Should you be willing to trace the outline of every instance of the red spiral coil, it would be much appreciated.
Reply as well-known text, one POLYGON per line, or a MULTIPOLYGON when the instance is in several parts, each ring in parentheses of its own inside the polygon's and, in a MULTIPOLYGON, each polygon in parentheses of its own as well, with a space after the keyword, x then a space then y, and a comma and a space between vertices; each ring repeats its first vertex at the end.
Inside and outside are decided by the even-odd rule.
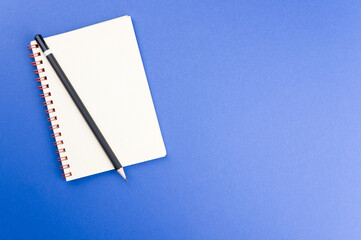
POLYGON ((62 162, 63 161, 68 160, 67 156, 63 156, 65 157, 58 157, 58 161, 62 162))
POLYGON ((66 152, 65 148, 60 148, 62 149, 58 149, 57 148, 56 153, 62 153, 66 152))
POLYGON ((40 93, 41 98, 43 98, 51 96, 51 93, 49 92, 41 94, 40 93))
POLYGON ((29 55, 32 60, 33 58, 41 56, 40 52, 36 52, 38 53, 34 53, 29 55))
MULTIPOLYGON (((35 80, 42 85, 37 86, 39 90, 44 91, 40 95, 41 98, 46 98, 51 97, 51 92, 44 92, 45 88, 46 89, 49 89, 49 84, 45 83, 45 84, 41 83, 47 80, 47 76, 40 76, 35 80)), ((51 133, 52 138, 58 138, 62 136, 62 132, 56 132, 55 134, 54 130, 60 128, 60 124, 53 124, 48 128, 53 131, 52 135, 51 133)), ((41 104, 49 109, 45 110, 45 114, 55 113, 55 108, 48 108, 49 104, 50 105, 54 104, 53 100, 49 100, 45 101, 41 104)), ((40 52, 34 52, 28 56, 32 59, 42 56, 40 52)), ((38 60, 31 63, 32 66, 36 67, 43 64, 43 60, 38 60)), ((39 69, 33 70, 34 74, 39 74, 45 72, 45 68, 37 68, 39 69)), ((55 139, 57 140, 53 142, 54 146, 64 145, 64 140, 59 140, 55 139)), ((55 153, 61 154, 66 152, 66 148, 57 148, 55 153)), ((27 47, 28 50, 32 50, 36 48, 39 48, 38 44, 32 44, 27 47)), ((57 116, 47 117, 48 122, 52 122, 58 120, 57 116)), ((58 161, 62 162, 68 160, 68 156, 59 156, 58 161)), ((66 178, 72 176, 72 172, 62 173, 62 177, 66 178)), ((59 166, 62 169, 69 169, 71 165, 67 164, 63 164, 59 166)))
POLYGON ((64 144, 63 140, 61 140, 53 142, 54 146, 60 145, 64 144))
POLYGON ((61 126, 58 124, 53 125, 49 126, 49 129, 52 130, 57 129, 61 126))
POLYGON ((61 132, 59 132, 51 134, 52 138, 54 138, 62 136, 61 132))
POLYGON ((72 173, 70 172, 66 173, 64 173, 63 172, 62 177, 66 178, 72 176, 72 173))
POLYGON ((47 77, 45 76, 37 78, 36 77, 36 82, 39 82, 47 80, 47 77))
POLYGON ((37 66, 43 64, 43 61, 41 60, 39 61, 35 61, 31 63, 33 67, 34 66, 37 66))
POLYGON ((48 101, 44 102, 43 101, 43 106, 47 106, 53 104, 53 100, 48 101))
POLYGON ((65 169, 70 168, 70 165, 68 164, 64 164, 66 165, 61 165, 60 167, 61 169, 65 169))
POLYGON ((55 112, 55 108, 50 108, 52 109, 48 109, 44 111, 45 113, 46 114, 47 114, 55 112))
POLYGON ((49 85, 47 84, 42 85, 38 86, 38 90, 43 90, 49 88, 49 85))
POLYGON ((51 117, 47 118, 48 123, 49 122, 57 120, 57 116, 53 116, 55 117, 51 117))
POLYGON ((34 48, 38 48, 39 47, 38 44, 31 44, 33 45, 29 45, 27 48, 28 50, 32 50, 34 48))
POLYGON ((41 69, 33 70, 34 74, 39 74, 45 72, 45 69, 43 68, 41 69))

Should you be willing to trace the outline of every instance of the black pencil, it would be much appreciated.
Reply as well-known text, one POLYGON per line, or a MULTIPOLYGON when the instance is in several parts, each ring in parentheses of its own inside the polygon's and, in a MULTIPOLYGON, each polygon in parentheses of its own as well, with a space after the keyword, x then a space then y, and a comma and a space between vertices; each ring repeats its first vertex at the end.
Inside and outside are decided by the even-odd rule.
POLYGON ((121 164, 114 153, 96 124, 83 103, 78 95, 64 72, 57 61, 55 57, 40 34, 34 36, 36 41, 42 50, 59 78, 68 92, 72 99, 84 118, 99 142, 105 152, 111 161, 118 173, 127 181, 125 173, 121 164))

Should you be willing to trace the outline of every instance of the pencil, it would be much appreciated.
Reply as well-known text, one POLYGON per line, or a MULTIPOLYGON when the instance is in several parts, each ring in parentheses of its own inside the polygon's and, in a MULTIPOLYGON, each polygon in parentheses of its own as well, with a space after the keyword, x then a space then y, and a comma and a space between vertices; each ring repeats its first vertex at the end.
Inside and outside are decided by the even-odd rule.
POLYGON ((57 61, 54 55, 49 48, 43 38, 40 34, 35 36, 35 40, 38 44, 50 63, 52 67, 63 84, 70 96, 82 115, 95 136, 113 165, 117 172, 127 181, 127 179, 123 168, 121 164, 114 153, 109 145, 98 127, 75 90, 64 72, 57 61))

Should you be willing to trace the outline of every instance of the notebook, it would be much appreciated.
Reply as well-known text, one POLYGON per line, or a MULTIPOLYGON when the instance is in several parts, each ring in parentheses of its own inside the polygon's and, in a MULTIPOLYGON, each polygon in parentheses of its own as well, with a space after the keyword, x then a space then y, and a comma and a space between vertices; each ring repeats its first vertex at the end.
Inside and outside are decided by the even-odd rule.
MULTIPOLYGON (((166 156, 166 151, 157 118, 130 16, 124 16, 115 19, 54 36, 44 38, 78 94, 112 149, 123 166, 123 167, 166 156)), ((49 63, 34 40, 29 47, 34 52, 29 56, 34 59, 32 65, 38 68, 33 72, 39 75, 37 79, 43 100, 43 104, 46 108, 47 119, 50 123, 49 127, 52 132, 53 144, 57 146, 58 160, 63 171, 63 176, 68 181, 114 169, 112 164, 49 63)))

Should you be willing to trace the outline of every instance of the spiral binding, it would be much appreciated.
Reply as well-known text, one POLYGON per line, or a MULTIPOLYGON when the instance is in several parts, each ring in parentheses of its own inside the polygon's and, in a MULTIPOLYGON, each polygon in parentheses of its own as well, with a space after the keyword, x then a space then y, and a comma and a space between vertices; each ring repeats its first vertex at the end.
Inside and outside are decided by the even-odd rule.
MULTIPOLYGON (((59 130, 55 132, 54 130, 60 128, 60 124, 53 124, 48 128, 54 132, 50 136, 56 140, 53 142, 54 146, 57 146, 56 153, 60 154, 66 152, 66 148, 58 148, 65 143, 61 140, 55 139, 62 136, 62 134, 59 130)), ((51 96, 51 91, 45 92, 43 91, 50 88, 49 84, 47 84, 47 77, 45 76, 39 77, 35 81, 41 84, 38 87, 38 89, 44 92, 39 97, 44 98, 44 99, 51 96)), ((31 63, 32 67, 33 66, 38 68, 32 72, 35 74, 40 74, 45 72, 45 68, 41 68, 42 63, 43 65, 43 60, 38 60, 31 63)), ((53 104, 54 104, 53 100, 43 101, 42 105, 47 107, 47 110, 44 110, 45 114, 48 114, 56 112, 55 108, 48 108, 53 104)), ((67 156, 59 156, 57 161, 61 162, 60 169, 69 169, 71 164, 64 164, 63 162, 69 161, 67 156)), ((35 59, 37 57, 41 56, 41 51, 35 52, 29 55, 31 59, 35 59)), ((28 50, 38 49, 39 48, 38 44, 32 44, 27 47, 28 50)), ((48 122, 52 122, 58 120, 57 116, 50 117, 50 115, 47 119, 48 122)), ((72 176, 72 172, 62 173, 62 177, 66 178, 72 176)))

